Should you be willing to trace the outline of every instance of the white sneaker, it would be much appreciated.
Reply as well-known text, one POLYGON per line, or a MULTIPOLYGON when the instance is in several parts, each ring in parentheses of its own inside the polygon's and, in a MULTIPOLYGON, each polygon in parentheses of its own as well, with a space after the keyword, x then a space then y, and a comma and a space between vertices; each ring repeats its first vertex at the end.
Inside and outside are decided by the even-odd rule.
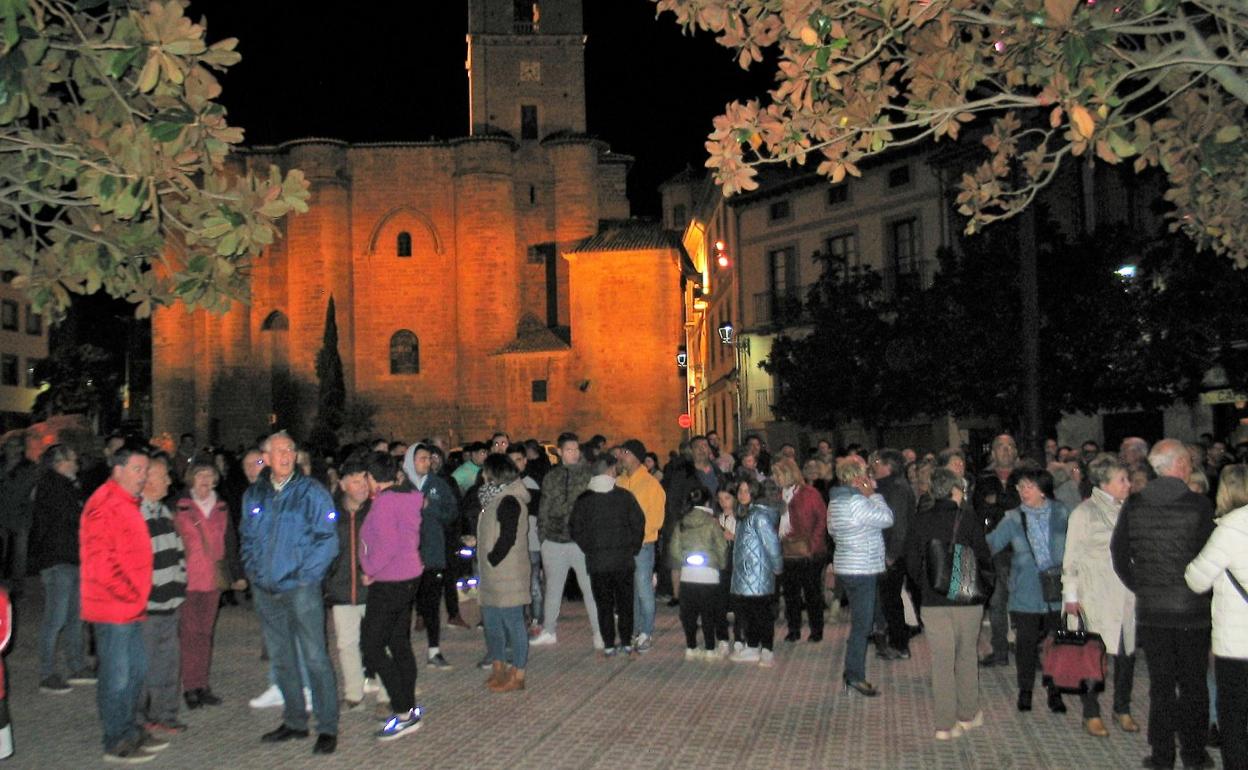
POLYGON ((546 631, 544 631, 529 641, 530 646, 545 646, 557 644, 557 638, 556 634, 546 631))
POLYGON ((649 651, 652 646, 652 637, 648 634, 642 633, 637 635, 636 642, 634 646, 638 653, 644 653, 649 651))
POLYGON ((249 704, 251 708, 258 709, 271 708, 284 706, 284 698, 278 686, 273 684, 260 695, 250 700, 249 704))
POLYGON ((737 653, 747 648, 743 641, 734 641, 732 647, 732 653, 737 653))
POLYGON ((934 736, 937 741, 949 741, 960 737, 965 733, 960 723, 949 730, 937 730, 934 736))
POLYGON ((694 661, 702 659, 702 654, 700 648, 686 648, 684 655, 684 659, 687 661, 694 661))
POLYGON ((958 721, 957 725, 963 732, 982 727, 984 723, 984 715, 982 710, 978 711, 973 719, 968 721, 958 721))
POLYGON ((715 654, 718 659, 727 658, 731 651, 729 644, 726 640, 722 640, 717 643, 715 650, 715 654))
POLYGON ((767 668, 775 667, 773 650, 762 649, 759 655, 759 663, 760 667, 767 668))
POLYGON ((759 663, 761 658, 759 648, 751 647, 744 647, 743 649, 733 654, 730 658, 731 662, 744 663, 759 663))
POLYGON ((367 695, 368 694, 376 693, 380 691, 380 685, 375 677, 369 677, 364 679, 363 689, 363 693, 367 695))
POLYGON ((595 650, 601 651, 605 649, 605 645, 603 640, 600 635, 595 635, 593 641, 593 646, 595 650))

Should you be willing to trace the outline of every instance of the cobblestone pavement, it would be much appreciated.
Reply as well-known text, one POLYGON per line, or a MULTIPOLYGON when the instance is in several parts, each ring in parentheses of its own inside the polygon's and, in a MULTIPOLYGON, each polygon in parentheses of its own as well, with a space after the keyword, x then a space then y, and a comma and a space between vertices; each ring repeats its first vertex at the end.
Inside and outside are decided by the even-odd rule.
MULTIPOLYGON (((481 632, 451 628, 441 648, 456 668, 445 673, 419 667, 420 700, 427 720, 415 735, 383 744, 371 736, 381 723, 368 712, 342 715, 338 753, 330 757, 313 757, 311 740, 262 745, 258 736, 280 724, 280 710, 251 710, 246 701, 264 689, 267 664, 259 660, 259 624, 251 606, 225 607, 219 620, 212 684, 226 703, 181 714, 190 727, 146 768, 543 768, 978 768, 1001 770, 1036 768, 1135 768, 1148 750, 1143 734, 1128 735, 1113 728, 1108 740, 1082 734, 1077 700, 1068 696, 1069 714, 1052 715, 1039 697, 1036 711, 1022 715, 1014 709, 1013 666, 986 670, 981 683, 986 726, 956 741, 941 744, 932 739, 928 646, 921 636, 914 640, 912 660, 887 663, 869 658, 869 676, 883 692, 874 700, 843 692, 839 685, 847 625, 830 625, 823 644, 777 642, 777 665, 770 670, 751 665, 683 661, 683 638, 675 611, 660 606, 654 650, 637 660, 596 658, 582 604, 564 601, 558 645, 531 649, 527 691, 494 695, 483 688, 485 674, 473 665, 484 654, 481 632)), ((41 695, 37 687, 38 585, 21 605, 15 646, 7 657, 16 753, 3 767, 79 768, 103 765, 93 687, 77 687, 66 696, 41 695)), ((1142 723, 1147 712, 1148 666, 1138 666, 1133 712, 1142 723)), ((424 633, 416 635, 419 660, 424 658, 424 633)))

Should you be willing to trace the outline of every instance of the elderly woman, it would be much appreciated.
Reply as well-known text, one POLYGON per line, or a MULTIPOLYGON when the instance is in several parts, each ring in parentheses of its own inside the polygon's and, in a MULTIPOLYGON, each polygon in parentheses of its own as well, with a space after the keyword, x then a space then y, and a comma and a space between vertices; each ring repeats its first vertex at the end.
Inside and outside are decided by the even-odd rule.
POLYGON ((242 574, 236 537, 226 501, 215 492, 220 475, 212 461, 192 461, 185 474, 186 491, 176 504, 174 522, 184 544, 188 592, 179 617, 179 633, 181 652, 181 674, 184 699, 190 709, 221 704, 221 699, 210 690, 209 679, 215 624, 221 591, 246 588, 246 581, 235 577, 242 574))
POLYGON ((1245 770, 1248 766, 1248 465, 1231 465, 1223 469, 1219 479, 1217 498, 1218 525, 1202 550, 1186 568, 1185 577, 1189 587, 1198 594, 1213 589, 1212 612, 1212 647, 1217 685, 1217 707, 1223 765, 1227 770, 1245 770))
MULTIPOLYGON (((1074 614, 1082 612, 1090 631, 1100 634, 1114 663, 1114 688, 1113 709, 1114 719, 1122 730, 1133 733, 1140 730, 1130 713, 1135 661, 1135 595, 1125 587, 1114 570, 1109 546, 1121 506, 1131 490, 1127 467, 1114 454, 1102 453, 1089 463, 1088 472, 1094 486, 1091 496, 1071 512, 1067 528, 1066 547, 1063 563, 1063 594, 1066 612, 1074 614)), ((1082 696, 1084 726, 1089 735, 1103 738, 1110 734, 1101 717, 1098 693, 1090 691, 1082 696)))
MULTIPOLYGON (((1061 597, 1047 602, 1042 586, 1044 573, 1052 574, 1060 573, 1064 558, 1068 512, 1062 503, 1053 499, 1052 476, 1046 471, 1032 467, 1025 467, 1014 472, 1011 480, 1020 498, 1020 505, 1006 512, 1000 523, 986 537, 994 555, 1012 546, 1009 581, 1008 611, 1016 632, 1016 668, 1019 693, 1017 703, 1018 711, 1030 711, 1038 661, 1038 646, 1044 636, 1058 628, 1061 597)), ((1058 689, 1050 688, 1048 692, 1048 707, 1055 713, 1064 713, 1066 709, 1058 689)))
POLYGON ((986 542, 982 519, 963 509, 966 481, 946 468, 937 468, 931 471, 930 493, 932 502, 928 512, 916 518, 907 543, 906 567, 910 578, 921 587, 927 638, 931 649, 932 685, 937 740, 949 740, 983 724, 983 715, 979 705, 977 643, 983 609, 992 588, 984 584, 984 598, 973 604, 959 604, 932 588, 927 577, 927 545, 934 541, 971 548, 984 576, 991 571, 991 553, 986 542))
POLYGON ((851 617, 851 628, 848 635, 843 679, 846 686, 867 697, 878 696, 878 690, 866 680, 865 670, 867 645, 875 614, 878 578, 886 569, 883 530, 892 526, 894 518, 892 511, 878 492, 865 464, 858 457, 850 457, 838 464, 837 477, 840 484, 831 490, 828 511, 828 530, 836 544, 832 566, 839 586, 843 586, 849 598, 851 617))
POLYGON ((810 629, 808 641, 814 643, 822 641, 824 626, 824 610, 821 579, 826 562, 826 538, 824 534, 826 507, 823 496, 801 475, 795 462, 787 458, 781 458, 772 466, 772 476, 782 492, 788 524, 782 533, 781 543, 784 560, 784 570, 781 580, 788 631, 785 642, 797 642, 801 637, 802 611, 806 611, 810 629))

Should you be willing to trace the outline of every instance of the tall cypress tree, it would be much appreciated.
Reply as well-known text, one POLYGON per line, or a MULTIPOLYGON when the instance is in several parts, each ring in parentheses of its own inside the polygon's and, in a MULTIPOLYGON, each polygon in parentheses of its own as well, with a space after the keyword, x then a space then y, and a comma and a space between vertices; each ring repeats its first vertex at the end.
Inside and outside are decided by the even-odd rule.
POLYGON ((338 439, 337 434, 343 423, 346 393, 342 363, 338 350, 338 333, 334 298, 331 294, 328 301, 322 347, 317 353, 316 370, 319 386, 319 391, 317 412, 309 442, 320 451, 331 452, 337 448, 338 439))

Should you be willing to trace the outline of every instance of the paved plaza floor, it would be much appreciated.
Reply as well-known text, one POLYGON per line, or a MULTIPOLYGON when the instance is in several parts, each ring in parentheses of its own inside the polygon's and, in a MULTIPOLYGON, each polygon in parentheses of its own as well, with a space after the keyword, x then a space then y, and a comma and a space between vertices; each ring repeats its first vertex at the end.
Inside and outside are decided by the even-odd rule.
MULTIPOLYGON (((181 714, 191 727, 145 768, 345 768, 373 770, 383 768, 603 768, 856 768, 1021 770, 1035 768, 1136 768, 1148 749, 1143 733, 1129 736, 1112 726, 1109 739, 1096 739, 1082 733, 1077 699, 1068 695, 1069 714, 1054 715, 1037 699, 1037 710, 1024 715, 1015 711, 1014 667, 987 669, 980 680, 986 726, 950 743, 937 743, 932 737, 928 646, 922 635, 914 640, 912 660, 885 663, 869 657, 869 677, 883 692, 874 700, 843 692, 839 685, 847 625, 830 625, 822 644, 777 642, 776 666, 770 670, 749 664, 686 662, 676 610, 660 607, 653 651, 635 660, 596 657, 582 603, 564 602, 556 646, 532 648, 525 692, 492 695, 482 686, 486 675, 473 665, 484 655, 481 632, 450 628, 441 648, 456 668, 442 673, 420 666, 418 684, 426 718, 419 732, 384 744, 372 736, 381 723, 367 712, 342 715, 338 753, 328 758, 311 755, 312 740, 262 744, 258 736, 280 724, 280 709, 251 710, 246 702, 266 687, 266 664, 260 660, 259 623, 249 604, 221 611, 211 685, 226 703, 181 714)), ((0 768, 85 768, 103 765, 93 686, 77 687, 67 696, 42 695, 37 688, 37 637, 41 605, 37 579, 19 608, 20 625, 7 661, 16 754, 0 768)), ((1142 724, 1148 711, 1148 666, 1138 666, 1133 713, 1142 724)), ((418 659, 424 661, 424 633, 416 635, 418 659)))

